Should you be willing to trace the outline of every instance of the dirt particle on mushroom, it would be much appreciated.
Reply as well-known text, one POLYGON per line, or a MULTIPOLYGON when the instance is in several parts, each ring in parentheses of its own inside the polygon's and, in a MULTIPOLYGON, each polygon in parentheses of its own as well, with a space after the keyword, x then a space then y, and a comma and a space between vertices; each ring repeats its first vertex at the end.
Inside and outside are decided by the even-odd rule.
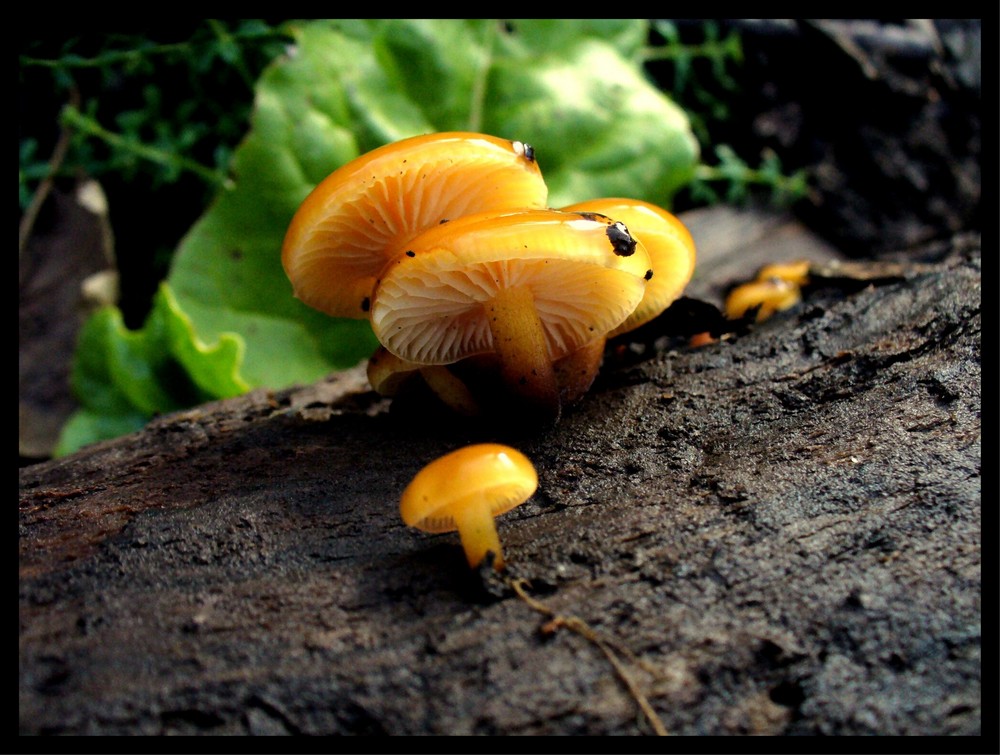
POLYGON ((531 145, 518 141, 512 141, 512 146, 515 153, 522 156, 530 162, 533 162, 535 158, 535 151, 531 145))
POLYGON ((635 252, 636 246, 636 242, 629 232, 626 226, 620 222, 615 222, 607 226, 607 235, 612 245, 615 254, 624 257, 630 256, 635 252))

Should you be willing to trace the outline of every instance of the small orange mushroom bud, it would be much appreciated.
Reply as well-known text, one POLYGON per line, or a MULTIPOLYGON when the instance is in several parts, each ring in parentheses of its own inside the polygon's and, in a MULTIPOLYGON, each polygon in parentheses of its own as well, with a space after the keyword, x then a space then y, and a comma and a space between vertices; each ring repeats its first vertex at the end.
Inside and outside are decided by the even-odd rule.
POLYGON ((801 292, 799 286, 781 278, 770 278, 763 280, 756 280, 739 285, 728 294, 725 304, 725 315, 731 320, 737 320, 743 317, 751 310, 756 309, 755 321, 760 322, 772 316, 775 312, 788 309, 801 301, 801 292))
POLYGON ((504 445, 488 443, 467 446, 440 457, 420 470, 403 492, 400 505, 400 513, 405 524, 432 533, 448 532, 457 530, 470 567, 477 568, 492 552, 494 570, 502 570, 505 564, 494 518, 525 502, 537 489, 538 481, 537 474, 530 460, 523 453, 504 445))
POLYGON ((710 331, 704 331, 702 332, 691 335, 689 339, 689 346, 693 348, 697 348, 718 342, 718 339, 712 335, 710 331))
POLYGON ((473 416, 480 414, 480 406, 465 382, 453 373, 447 365, 421 365, 403 360, 380 345, 370 358, 367 367, 368 380, 374 390, 382 396, 394 397, 417 375, 421 376, 426 384, 438 397, 445 404, 460 415, 473 416))
MULTIPOLYGON (((403 360, 380 345, 369 359, 367 373, 372 388, 382 396, 395 397, 420 379, 448 407, 459 415, 474 417, 505 409, 496 405, 497 382, 500 377, 497 356, 490 354, 473 356, 448 365, 421 365, 403 360)), ((562 406, 568 406, 578 401, 590 389, 603 360, 605 338, 599 338, 554 362, 553 367, 562 406)))
POLYGON ((807 285, 810 279, 810 264, 808 260, 796 260, 791 262, 773 263, 763 266, 756 275, 756 280, 765 280, 774 278, 782 280, 801 287, 807 285))

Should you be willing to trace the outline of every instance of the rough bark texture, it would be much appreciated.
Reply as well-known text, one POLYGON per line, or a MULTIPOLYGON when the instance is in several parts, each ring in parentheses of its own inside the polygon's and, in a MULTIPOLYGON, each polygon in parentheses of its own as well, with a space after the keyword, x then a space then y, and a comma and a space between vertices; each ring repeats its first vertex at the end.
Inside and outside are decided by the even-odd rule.
MULTIPOLYGON (((140 433, 20 470, 19 725, 21 734, 647 734, 655 731, 638 703, 644 698, 671 734, 980 734, 981 253, 974 239, 957 239, 948 254, 903 263, 892 275, 814 287, 798 308, 700 349, 664 335, 641 348, 612 346, 597 385, 555 427, 539 432, 503 433, 374 396, 357 369, 300 389, 252 394, 158 419, 140 433), (563 617, 553 622, 499 580, 467 569, 456 535, 430 535, 404 527, 397 512, 400 491, 423 464, 455 447, 482 439, 512 442, 534 460, 541 478, 537 495, 498 522, 511 576, 528 579, 526 593, 563 617), (605 650, 617 659, 639 694, 631 693, 605 650), (604 640, 578 633, 580 619, 604 640)), ((786 255, 829 259, 831 253, 790 224, 759 223, 759 259, 706 243, 694 295, 709 296, 764 261, 788 239, 786 255)))

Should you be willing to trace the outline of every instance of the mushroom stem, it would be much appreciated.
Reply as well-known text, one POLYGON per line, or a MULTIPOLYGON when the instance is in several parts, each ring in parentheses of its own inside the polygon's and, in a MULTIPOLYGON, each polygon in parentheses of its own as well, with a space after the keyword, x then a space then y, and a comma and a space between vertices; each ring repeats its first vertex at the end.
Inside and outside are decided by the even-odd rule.
POLYGON ((527 285, 500 289, 486 308, 495 350, 500 359, 500 373, 509 390, 516 396, 554 416, 558 415, 560 406, 558 385, 552 361, 549 355, 543 328, 535 306, 533 293, 527 285))
POLYGON ((560 388, 562 405, 570 405, 580 399, 589 389, 597 376, 603 360, 606 339, 602 337, 587 344, 576 351, 560 359, 554 364, 554 368, 560 388))
POLYGON ((493 566, 498 571, 504 568, 503 553, 493 516, 488 508, 470 501, 453 507, 453 514, 458 532, 470 567, 476 569, 491 551, 494 555, 493 566))
POLYGON ((463 381, 450 372, 447 366, 439 365, 428 365, 420 367, 420 372, 426 384, 446 405, 459 414, 470 417, 480 415, 480 407, 472 393, 463 381))

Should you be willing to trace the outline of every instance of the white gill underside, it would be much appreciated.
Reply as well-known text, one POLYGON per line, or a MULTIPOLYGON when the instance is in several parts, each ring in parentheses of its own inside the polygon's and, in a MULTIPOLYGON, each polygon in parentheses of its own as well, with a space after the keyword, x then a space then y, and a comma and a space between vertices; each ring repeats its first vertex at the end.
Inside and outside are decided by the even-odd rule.
POLYGON ((642 296, 643 281, 628 273, 585 264, 571 269, 542 261, 476 263, 466 270, 438 271, 432 284, 419 276, 416 270, 410 273, 397 269, 381 282, 372 311, 372 324, 378 338, 389 351, 406 360, 422 364, 447 364, 468 356, 494 351, 486 306, 500 288, 523 285, 531 288, 543 328, 550 357, 556 359, 605 334, 628 316, 642 296))
POLYGON ((317 262, 334 263, 348 270, 377 274, 385 263, 405 250, 405 245, 422 231, 436 226, 444 219, 453 219, 475 212, 500 208, 503 204, 494 188, 500 180, 509 181, 509 166, 501 165, 492 167, 487 164, 474 173, 467 169, 463 175, 437 167, 424 170, 410 169, 401 174, 374 178, 364 197, 347 201, 317 225, 309 241, 304 245, 299 257, 302 264, 317 262))

